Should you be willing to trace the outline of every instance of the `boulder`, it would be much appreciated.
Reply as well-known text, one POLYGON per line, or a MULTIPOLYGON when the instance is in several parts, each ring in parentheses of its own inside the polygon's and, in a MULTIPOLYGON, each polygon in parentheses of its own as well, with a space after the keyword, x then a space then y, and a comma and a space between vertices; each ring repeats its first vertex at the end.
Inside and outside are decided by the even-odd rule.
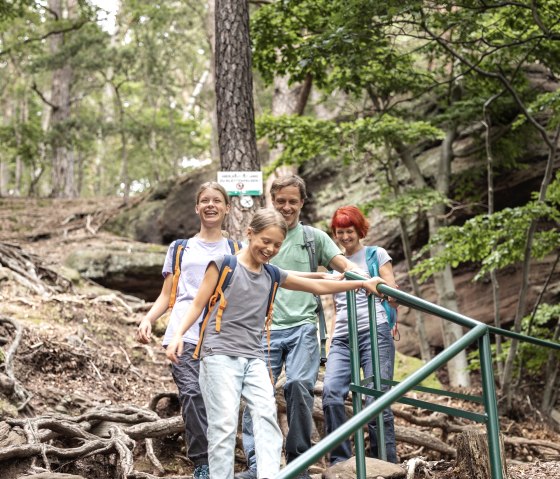
POLYGON ((47 472, 44 473, 29 475, 21 476, 21 479, 25 478, 26 479, 87 479, 80 475, 79 475, 61 473, 47 472))
POLYGON ((121 291, 149 301, 154 301, 160 293, 163 281, 161 273, 167 250, 167 246, 119 240, 116 238, 112 241, 104 244, 96 242, 88 242, 80 243, 79 247, 70 252, 64 261, 64 265, 79 272, 81 276, 108 288, 121 291))
MULTIPOLYGON (((366 457, 366 479, 396 479, 403 478, 407 475, 405 469, 399 465, 383 461, 378 459, 366 457)), ((345 461, 336 464, 328 468, 322 475, 323 479, 356 479, 356 459, 353 457, 345 461)))
POLYGON ((111 220, 104 228, 112 233, 139 241, 167 245, 177 238, 189 238, 198 232, 200 226, 199 219, 195 212, 196 196, 199 187, 203 182, 216 180, 216 173, 214 169, 203 170, 196 170, 176 180, 169 180, 160 184, 137 201, 133 202, 118 215, 111 220))

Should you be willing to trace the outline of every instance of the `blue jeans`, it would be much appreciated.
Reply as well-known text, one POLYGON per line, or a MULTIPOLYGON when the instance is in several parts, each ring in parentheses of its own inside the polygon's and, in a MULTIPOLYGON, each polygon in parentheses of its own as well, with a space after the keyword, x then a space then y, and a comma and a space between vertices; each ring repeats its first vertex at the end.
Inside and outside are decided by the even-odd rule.
POLYGON ((256 446, 256 459, 260 478, 273 478, 279 472, 282 446, 282 434, 276 420, 276 404, 273 390, 265 363, 262 359, 253 359, 220 355, 203 357, 200 372, 200 383, 208 417, 209 466, 212 479, 234 479, 235 444, 241 396, 245 399, 253 421, 256 446))
MULTIPOLYGON (((349 393, 349 387, 351 380, 349 337, 341 338, 337 337, 332 340, 324 379, 323 396, 323 406, 326 434, 329 434, 342 425, 346 422, 345 401, 349 393)), ((381 379, 393 380, 395 349, 389 326, 386 322, 377 326, 378 334, 378 343, 381 379)), ((373 376, 372 353, 370 341, 369 329, 358 333, 360 361, 365 378, 373 376)), ((383 410, 383 418, 385 429, 385 437, 387 460, 393 463, 397 463, 393 412, 388 408, 383 410)), ((346 440, 330 452, 330 465, 346 460, 353 456, 350 441, 346 440)), ((376 426, 375 419, 368 424, 368 429, 370 441, 370 456, 378 457, 376 426)), ((366 405, 370 404, 376 399, 371 396, 366 396, 366 405)), ((381 390, 386 391, 391 387, 383 384, 381 390)), ((373 387, 372 383, 367 387, 373 387)))
POLYGON ((185 439, 187 451, 187 457, 197 466, 203 464, 208 464, 208 443, 206 433, 208 427, 205 407, 199 384, 199 373, 200 361, 192 357, 195 349, 195 345, 185 342, 183 344, 183 353, 179 358, 179 364, 172 364, 172 375, 178 389, 178 395, 181 406, 181 411, 185 426, 185 439))
MULTIPOLYGON (((266 336, 263 340, 263 347, 271 368, 275 384, 285 364, 286 382, 283 388, 287 406, 287 416, 289 431, 286 440, 285 452, 287 461, 292 461, 311 447, 311 439, 313 424, 312 418, 314 397, 313 390, 318 375, 320 356, 317 334, 317 327, 313 324, 307 324, 297 327, 271 331, 270 350, 269 354, 266 336)), ((243 443, 248 467, 254 471, 256 467, 254 453, 255 449, 251 419, 246 409, 243 414, 243 443)), ((260 465, 257 469, 260 476, 260 465)))

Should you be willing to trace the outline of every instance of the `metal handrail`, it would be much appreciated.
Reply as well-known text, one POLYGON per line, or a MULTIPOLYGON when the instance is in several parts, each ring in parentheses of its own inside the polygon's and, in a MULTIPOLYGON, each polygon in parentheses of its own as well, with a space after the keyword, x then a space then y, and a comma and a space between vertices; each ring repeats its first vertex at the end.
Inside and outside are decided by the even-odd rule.
MULTIPOLYGON (((275 479, 289 479, 301 472, 350 436, 355 432, 356 462, 357 479, 365 479, 365 450, 363 427, 376 416, 378 433, 378 452, 381 457, 386 458, 382 415, 382 410, 399 400, 409 391, 415 388, 432 373, 460 352, 477 340, 479 349, 483 392, 482 399, 486 414, 471 414, 467 417, 473 420, 486 423, 489 449, 490 471, 493 479, 503 479, 503 471, 500 453, 498 412, 489 333, 498 334, 545 347, 560 350, 560 344, 493 327, 383 284, 379 284, 377 288, 378 292, 395 298, 400 305, 405 305, 459 324, 471 330, 464 335, 415 372, 386 392, 382 392, 380 376, 374 301, 371 297, 369 301, 370 333, 374 362, 374 389, 368 389, 360 385, 359 374, 360 365, 357 344, 355 292, 347 292, 351 357, 352 383, 351 387, 354 412, 354 416, 302 455, 290 463, 277 475, 275 479), (361 410, 361 393, 371 394, 378 397, 373 403, 361 410)), ((367 279, 353 272, 347 272, 346 277, 350 279, 362 280, 367 279)), ((426 402, 414 401, 418 405, 428 407, 426 402)), ((448 414, 454 414, 453 408, 449 408, 448 414)))

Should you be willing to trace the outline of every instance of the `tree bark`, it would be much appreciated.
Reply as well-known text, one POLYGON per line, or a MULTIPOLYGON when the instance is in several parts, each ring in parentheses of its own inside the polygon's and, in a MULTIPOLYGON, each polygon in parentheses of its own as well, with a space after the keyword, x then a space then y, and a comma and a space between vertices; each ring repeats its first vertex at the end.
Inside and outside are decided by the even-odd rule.
MULTIPOLYGON (((494 160, 492 152, 491 135, 491 117, 488 112, 488 108, 492 102, 501 96, 503 92, 494 95, 484 103, 483 112, 483 120, 485 128, 485 141, 487 160, 487 169, 488 211, 488 215, 492 215, 495 211, 494 200, 494 160)), ((497 277, 496 270, 491 270, 490 275, 492 290, 494 310, 494 326, 501 329, 500 304, 500 287, 497 277)), ((497 370, 498 381, 501 380, 503 372, 503 362, 501 358, 502 348, 502 339, 501 335, 495 335, 495 342, 496 350, 495 359, 497 370)))
MULTIPOLYGON (((431 354, 430 347, 425 328, 424 314, 420 310, 415 310, 415 330, 418 336, 421 359, 426 363, 431 360, 431 354)), ((399 225, 404 254, 407 267, 409 271, 413 268, 413 257, 407 225, 408 223, 407 218, 399 218, 399 225)), ((405 165, 409 164, 413 170, 418 170, 417 175, 422 178, 420 171, 409 150, 403 145, 398 145, 396 149, 398 155, 405 165)), ((397 196, 400 194, 400 188, 396 172, 390 161, 389 163, 389 176, 393 190, 397 196)), ((415 295, 420 298, 422 297, 418 282, 413 275, 409 275, 412 288, 415 295)))
MULTIPOLYGON (((457 438, 457 464, 460 472, 459 477, 483 479, 492 479, 490 468, 488 442, 487 433, 473 429, 462 432, 457 438)), ((506 458, 504 454, 503 437, 500 435, 500 451, 502 467, 502 474, 504 479, 508 478, 506 463, 506 458)))
MULTIPOLYGON (((249 16, 247 0, 217 0, 215 11, 215 68, 216 76, 215 83, 218 133, 221 170, 226 171, 260 171, 260 163, 257 152, 254 115, 251 49, 249 31, 249 16)), ((229 216, 226 222, 226 228, 233 237, 242 238, 246 231, 253 213, 259 205, 255 202, 251 207, 245 208, 241 206, 239 197, 233 197, 229 216)))
MULTIPOLYGON (((2 156, 0 158, 0 198, 8 195, 10 176, 9 168, 7 160, 2 156)), ((12 112, 13 102, 12 98, 8 97, 3 103, 3 125, 1 126, 7 127, 11 123, 12 119, 12 112)))
MULTIPOLYGON (((452 156, 452 145, 456 134, 455 127, 450 127, 442 146, 436 183, 436 190, 446 196, 449 192, 449 184, 452 156)), ((451 269, 448 265, 444 271, 434 275, 434 283, 440 305, 454 311, 458 311, 455 289, 451 269)), ((452 386, 468 386, 470 382, 467 369, 466 353, 463 351, 448 362, 449 381, 452 386)), ((404 145, 396 148, 403 162, 409 173, 414 184, 418 188, 427 188, 428 185, 418 165, 412 156, 404 153, 404 145)), ((445 347, 447 347, 464 334, 460 326, 442 319, 442 334, 445 347)), ((440 226, 444 224, 441 220, 445 213, 443 205, 438 205, 432 209, 428 217, 430 237, 435 234, 440 226)), ((432 254, 436 253, 435 249, 432 254)))
MULTIPOLYGON (((448 197, 452 156, 452 145, 456 135, 456 125, 450 125, 441 148, 441 153, 436 183, 437 191, 448 197)), ((434 282, 440 306, 453 311, 458 311, 456 293, 451 268, 448 264, 443 271, 434 274, 434 282)), ((451 386, 470 386, 470 380, 467 368, 468 364, 465 351, 463 350, 448 362, 449 379, 451 386)), ((463 330, 461 326, 450 321, 441 319, 444 346, 447 348, 463 335, 463 330)), ((428 220, 430 236, 434 236, 440 226, 445 226, 444 215, 444 205, 436 205, 430 213, 428 220)), ((432 254, 437 254, 437 248, 434 248, 432 254)))
MULTIPOLYGON (((64 124, 70 119, 70 96, 73 73, 72 67, 67 61, 52 73, 50 102, 51 106, 51 130, 54 134, 51 146, 52 171, 51 175, 52 187, 51 196, 60 198, 76 196, 73 177, 73 155, 68 147, 64 133, 64 124)), ((76 0, 67 0, 66 9, 64 7, 63 0, 48 0, 48 7, 60 19, 64 18, 63 11, 67 11, 68 18, 74 18, 76 11, 76 0)), ((64 42, 64 33, 57 33, 50 36, 50 48, 51 54, 55 55, 61 52, 64 42)))

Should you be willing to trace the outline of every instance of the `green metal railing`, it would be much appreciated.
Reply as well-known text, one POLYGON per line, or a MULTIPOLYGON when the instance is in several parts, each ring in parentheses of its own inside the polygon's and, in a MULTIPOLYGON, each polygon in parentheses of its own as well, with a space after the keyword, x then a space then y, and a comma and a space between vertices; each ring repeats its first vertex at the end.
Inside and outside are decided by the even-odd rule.
MULTIPOLYGON (((366 478, 365 457, 365 447, 363 427, 373 419, 377 418, 378 451, 380 458, 386 459, 386 452, 382 411, 396 401, 486 424, 489 450, 490 473, 493 479, 503 479, 503 470, 500 453, 498 412, 491 350, 490 333, 504 336, 545 347, 560 350, 560 344, 493 327, 380 283, 377 291, 396 299, 398 303, 453 322, 471 330, 458 340, 400 383, 392 381, 382 381, 380 377, 374 298, 368 300, 370 328, 370 338, 372 346, 373 377, 360 379, 360 360, 359 356, 355 292, 347 293, 350 350, 351 348, 351 374, 352 382, 350 386, 354 415, 338 429, 327 436, 304 454, 288 464, 275 479, 289 479, 294 477, 353 434, 356 453, 356 478, 362 479, 366 478), (483 396, 474 396, 418 386, 422 381, 474 342, 477 342, 480 358, 483 396), (455 408, 403 397, 411 389, 478 402, 484 405, 484 414, 471 412, 455 408), (362 410, 362 394, 374 396, 376 400, 362 410), (390 391, 383 392, 380 384, 395 385, 390 391), (373 381, 373 389, 362 386, 373 381)), ((346 273, 348 279, 366 279, 355 273, 346 273)))

